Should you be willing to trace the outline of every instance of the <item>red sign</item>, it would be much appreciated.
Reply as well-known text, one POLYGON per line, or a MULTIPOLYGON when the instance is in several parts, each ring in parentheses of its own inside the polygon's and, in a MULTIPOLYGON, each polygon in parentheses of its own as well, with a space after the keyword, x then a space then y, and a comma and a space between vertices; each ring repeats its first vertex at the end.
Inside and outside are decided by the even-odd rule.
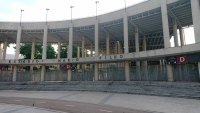
POLYGON ((72 65, 71 67, 71 64, 67 64, 66 67, 66 69, 71 69, 72 65))
POLYGON ((177 56, 177 64, 188 63, 188 58, 185 54, 185 56, 177 56))
POLYGON ((0 70, 2 70, 2 66, 0 64, 0 70))

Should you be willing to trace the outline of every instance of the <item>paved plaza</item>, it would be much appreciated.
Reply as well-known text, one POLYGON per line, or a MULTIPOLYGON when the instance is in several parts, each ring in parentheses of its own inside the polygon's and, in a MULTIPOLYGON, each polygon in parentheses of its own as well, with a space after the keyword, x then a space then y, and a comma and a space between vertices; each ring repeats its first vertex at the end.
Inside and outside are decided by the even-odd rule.
MULTIPOLYGON (((44 99, 62 101, 75 102, 93 104, 111 106, 122 108, 127 108, 142 111, 148 112, 175 113, 199 113, 200 109, 199 107, 200 103, 200 101, 199 100, 191 99, 177 98, 167 97, 147 96, 141 95, 123 94, 117 93, 97 92, 91 92, 71 91, 0 91, 0 97, 3 98, 11 97, 35 99, 44 99)), ((5 109, 11 111, 17 107, 22 108, 21 110, 23 111, 31 110, 31 111, 36 110, 40 111, 39 109, 31 108, 29 107, 25 110, 24 107, 9 105, 5 104, 0 104, 1 108, 5 106, 5 109), (9 106, 11 107, 6 107, 9 106)), ((15 112, 4 112, 7 113, 18 113, 17 111, 15 112)), ((51 113, 53 111, 46 111, 51 113)), ((21 101, 23 100, 19 100, 17 101, 21 101)), ((46 104, 45 101, 44 104, 46 104)))
POLYGON ((20 105, 13 105, 0 103, 0 112, 3 113, 28 113, 26 112, 31 113, 65 113, 63 112, 52 110, 40 108, 32 107, 20 105))

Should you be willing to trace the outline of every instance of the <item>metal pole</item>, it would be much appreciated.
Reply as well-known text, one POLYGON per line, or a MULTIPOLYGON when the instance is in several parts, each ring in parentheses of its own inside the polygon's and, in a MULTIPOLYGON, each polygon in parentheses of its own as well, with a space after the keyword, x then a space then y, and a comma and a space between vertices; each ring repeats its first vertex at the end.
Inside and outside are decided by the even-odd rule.
POLYGON ((94 2, 96 3, 96 20, 97 18, 97 3, 99 3, 99 1, 94 2))
POLYGON ((72 8, 75 8, 72 6, 70 6, 71 10, 71 24, 72 22, 72 8))
POLYGON ((71 9, 71 24, 72 22, 72 7, 71 9))
POLYGON ((48 11, 49 9, 47 7, 46 12, 46 26, 47 24, 47 19, 48 11))
POLYGON ((126 0, 124 0, 125 4, 125 12, 126 10, 126 0))
POLYGON ((25 10, 21 10, 20 22, 20 27, 21 25, 21 21, 22 15, 22 11, 23 11, 25 10))

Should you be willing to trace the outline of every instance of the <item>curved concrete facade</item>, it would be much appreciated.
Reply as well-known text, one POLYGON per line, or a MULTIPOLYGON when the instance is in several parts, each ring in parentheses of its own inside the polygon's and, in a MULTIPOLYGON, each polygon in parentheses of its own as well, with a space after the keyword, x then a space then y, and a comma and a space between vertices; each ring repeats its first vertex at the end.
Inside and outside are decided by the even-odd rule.
MULTIPOLYGON (((6 65, 4 64, 14 65, 13 76, 13 81, 16 81, 17 71, 17 65, 42 65, 41 76, 41 81, 44 81, 45 70, 45 66, 49 64, 63 64, 74 63, 78 64, 89 63, 94 63, 94 69, 95 75, 94 80, 97 81, 99 73, 99 63, 103 62, 106 63, 125 62, 121 66, 125 68, 125 77, 126 81, 130 81, 130 62, 136 61, 136 66, 141 66, 139 61, 142 61, 142 65, 147 66, 147 60, 158 59, 162 59, 170 56, 186 54, 199 52, 200 44, 200 29, 199 25, 200 13, 199 0, 149 0, 142 3, 128 7, 126 11, 124 9, 98 16, 97 19, 93 17, 78 19, 72 21, 57 21, 45 23, 46 22, 23 22, 20 27, 19 23, 9 22, 0 22, 0 43, 6 45, 6 43, 16 43, 16 49, 15 60, 5 60, 5 54, 6 46, 4 46, 4 57, 0 56, 0 64, 6 65), (32 43, 34 49, 35 43, 43 43, 43 49, 42 60, 34 60, 34 50, 32 50, 32 58, 29 60, 18 60, 20 47, 20 43, 32 43), (58 43, 59 49, 62 42, 63 43, 67 43, 69 48, 68 53, 68 58, 64 59, 46 59, 46 49, 47 43, 58 43), (181 44, 178 43, 178 37, 177 30, 183 31, 183 27, 193 25, 194 25, 195 40, 195 44, 191 45, 184 45, 184 33, 180 32, 180 36, 181 44), (91 54, 89 58, 72 58, 72 46, 74 45, 95 52, 94 58, 91 54), (175 47, 171 48, 169 39, 174 35, 175 47)), ((167 65, 168 81, 173 81, 173 65, 167 65)), ((68 73, 68 81, 71 81, 71 71, 69 68, 68 73)), ((2 54, 3 48, 0 48, 2 54)), ((140 72, 136 73, 140 75, 140 72)))
MULTIPOLYGON (((161 7, 161 3, 160 0, 150 0, 127 8, 126 11, 128 14, 128 16, 132 16, 135 15, 151 10, 161 7)), ((98 16, 98 18, 99 24, 104 23, 105 23, 117 20, 123 19, 124 8, 121 10, 120 10, 106 14, 98 16)), ((87 26, 91 26, 95 24, 95 18, 97 17, 88 17, 90 18, 85 18, 73 20, 73 23, 74 27, 80 27, 87 26)), ((22 25, 24 30, 41 30, 44 28, 45 22, 23 22, 22 25)), ((61 29, 70 27, 71 21, 69 20, 67 21, 60 21, 48 22, 49 29, 61 29)), ((7 22, 0 22, 0 29, 3 30, 17 30, 17 26, 19 26, 19 23, 7 22)), ((174 2, 176 2, 179 0, 167 0, 167 4, 170 4, 174 2)))

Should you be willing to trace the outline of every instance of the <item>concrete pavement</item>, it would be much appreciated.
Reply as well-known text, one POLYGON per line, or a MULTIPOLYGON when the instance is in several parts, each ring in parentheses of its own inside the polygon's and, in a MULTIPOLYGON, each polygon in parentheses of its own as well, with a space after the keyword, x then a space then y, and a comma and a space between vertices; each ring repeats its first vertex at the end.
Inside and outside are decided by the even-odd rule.
POLYGON ((29 98, 48 99, 77 102, 86 103, 92 103, 101 105, 105 105, 121 107, 129 108, 131 109, 145 111, 157 112, 170 113, 199 113, 200 109, 199 104, 200 106, 200 102, 199 100, 191 99, 177 98, 167 97, 147 96, 142 95, 124 94, 117 93, 97 92, 91 92, 71 91, 0 91, 0 97, 16 97, 29 98))
POLYGON ((0 103, 0 113, 28 113, 26 112, 31 113, 65 113, 63 112, 57 111, 48 109, 33 107, 26 106, 20 105, 8 104, 0 103))

